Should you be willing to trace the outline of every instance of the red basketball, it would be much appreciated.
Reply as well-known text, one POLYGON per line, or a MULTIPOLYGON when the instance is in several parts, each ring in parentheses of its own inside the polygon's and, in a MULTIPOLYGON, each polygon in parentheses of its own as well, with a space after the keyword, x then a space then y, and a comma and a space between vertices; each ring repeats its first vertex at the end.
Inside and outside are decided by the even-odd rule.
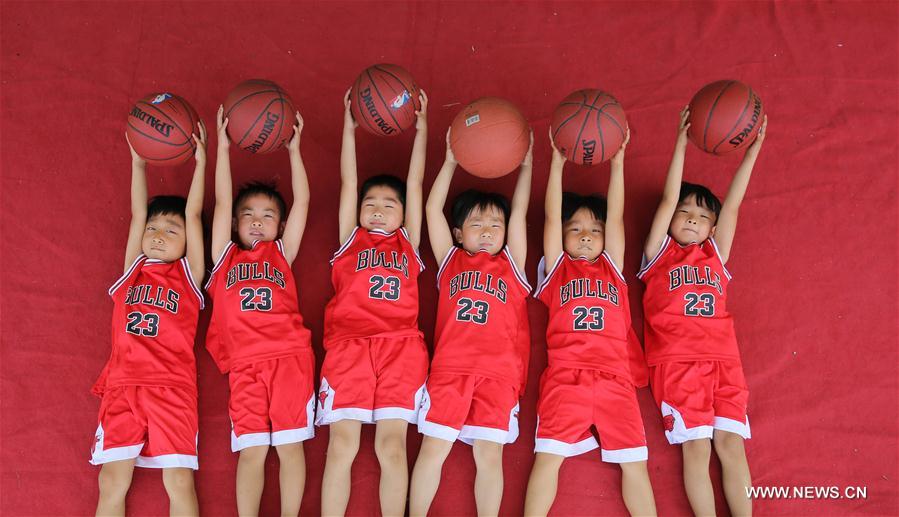
POLYGON ((419 89, 409 72, 400 66, 391 64, 377 64, 364 70, 355 81, 350 95, 352 115, 362 128, 377 136, 394 136, 413 127, 416 121, 415 111, 420 109, 419 89))
POLYGON ((451 125, 450 146, 459 164, 471 174, 484 178, 495 178, 508 174, 521 164, 529 146, 529 127, 525 118, 515 105, 504 99, 493 97, 484 97, 473 102, 467 106, 456 116, 451 125))
POLYGON ((136 152, 149 163, 155 165, 177 165, 188 161, 194 153, 196 145, 191 135, 198 131, 197 126, 199 119, 196 111, 181 97, 168 93, 151 94, 140 100, 133 106, 128 116, 126 131, 129 141, 136 152))
POLYGON ((690 102, 690 127, 688 131, 689 139, 701 149, 709 153, 720 155, 748 146, 755 138, 760 128, 765 113, 761 98, 747 85, 741 82, 732 80, 724 80, 708 84, 696 93, 690 102))
POLYGON ((553 141, 556 147, 568 160, 578 164, 590 165, 608 160, 616 153, 625 139, 628 126, 624 110, 615 98, 609 94, 597 89, 582 89, 574 92, 565 98, 554 111, 551 123, 553 141))
POLYGON ((293 135, 294 116, 295 110, 289 96, 278 85, 271 81, 258 79, 252 79, 239 84, 229 94, 224 104, 224 116, 229 119, 227 130, 229 138, 239 147, 255 154, 265 154, 283 148, 293 135))

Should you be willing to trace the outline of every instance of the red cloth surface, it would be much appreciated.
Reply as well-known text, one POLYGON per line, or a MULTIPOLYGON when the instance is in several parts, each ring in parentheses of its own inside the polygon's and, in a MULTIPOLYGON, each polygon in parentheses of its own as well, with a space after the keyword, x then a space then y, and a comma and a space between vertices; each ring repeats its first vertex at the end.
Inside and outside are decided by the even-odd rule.
MULTIPOLYGON (((550 154, 545 137, 553 106, 574 89, 599 86, 623 102, 633 133, 626 160, 626 276, 630 283, 635 328, 642 329, 641 285, 634 277, 675 139, 678 111, 703 84, 723 78, 742 79, 760 92, 770 116, 769 134, 741 211, 738 233, 728 266, 735 276, 729 293, 750 393, 752 435, 746 450, 757 486, 866 486, 867 499, 757 500, 756 513, 793 515, 898 514, 897 463, 897 31, 897 3, 463 3, 76 3, 3 2, 0 6, 2 150, 2 424, 2 514, 86 515, 96 507, 98 469, 87 464, 99 403, 88 391, 108 356, 111 303, 105 290, 121 273, 129 216, 129 155, 123 136, 129 104, 151 91, 171 90, 188 99, 213 129, 216 108, 236 83, 255 76, 274 80, 288 90, 307 121, 301 145, 313 193, 310 219, 294 271, 320 366, 323 309, 331 294, 328 260, 337 247, 338 160, 343 92, 363 67, 380 61, 405 65, 431 97, 427 190, 443 158, 445 128, 463 105, 478 96, 501 95, 517 103, 534 127, 536 139, 527 272, 533 282, 540 253, 544 193, 550 154)), ((202 346, 209 311, 205 311, 197 338, 200 408, 198 494, 205 515, 233 515, 236 456, 230 452, 226 381, 202 346)), ((545 366, 545 309, 532 299, 530 309, 533 347, 528 388, 521 406, 521 438, 505 450, 504 515, 520 515, 531 464, 538 377, 545 366)), ((564 462, 555 515, 623 514, 619 469, 589 454, 564 462)), ((660 417, 646 388, 639 393, 649 446, 649 467, 659 512, 669 516, 690 511, 682 485, 680 450, 665 443, 660 417)), ((449 458, 432 511, 436 515, 474 514, 472 450, 458 443, 449 458)), ((381 140, 357 133, 360 176, 407 169, 412 137, 381 140)), ((377 463, 373 450, 373 428, 366 428, 354 471, 349 514, 377 515, 377 463)), ((707 184, 723 197, 740 157, 706 155, 689 147, 684 178, 707 184)), ((159 471, 138 469, 127 501, 131 515, 164 515, 168 506, 159 471)), ((272 177, 289 190, 287 153, 258 157, 232 150, 235 183, 272 177)), ((302 513, 317 515, 328 431, 323 429, 306 446, 308 475, 302 513)), ((432 347, 435 306, 434 258, 426 244, 421 251, 428 268, 421 280, 421 325, 432 347)), ((150 194, 187 192, 192 165, 147 171, 150 194)), ((565 188, 585 192, 606 190, 608 165, 566 172, 565 188)), ((278 506, 277 457, 269 456, 263 514, 274 514, 278 506)), ((215 139, 210 138, 205 215, 212 216, 215 139)), ((459 170, 451 194, 483 183, 459 170)), ((711 466, 720 513, 726 512, 717 462, 711 466)), ((514 176, 483 184, 511 196, 514 176)), ((409 440, 410 462, 414 460, 420 439, 412 428, 409 440)))

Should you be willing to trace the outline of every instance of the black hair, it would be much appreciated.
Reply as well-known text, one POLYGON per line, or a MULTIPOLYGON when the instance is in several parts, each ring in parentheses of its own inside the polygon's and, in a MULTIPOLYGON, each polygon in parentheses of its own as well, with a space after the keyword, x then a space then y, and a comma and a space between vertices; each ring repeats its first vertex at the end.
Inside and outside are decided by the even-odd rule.
POLYGON ((405 206, 406 184, 399 178, 395 176, 387 174, 382 174, 367 179, 361 186, 359 194, 359 206, 362 202, 369 190, 375 187, 386 187, 394 190, 398 197, 399 202, 405 206))
POLYGON ((494 208, 502 212, 504 218, 504 222, 507 223, 510 216, 510 208, 509 203, 504 196, 497 193, 477 191, 473 189, 469 189, 457 195, 453 202, 452 211, 452 219, 454 228, 462 228, 466 219, 476 209, 483 211, 490 208, 494 208))
POLYGON ((584 196, 570 192, 564 192, 562 198, 562 223, 566 222, 570 220, 579 209, 584 208, 588 208, 596 220, 605 222, 606 218, 607 206, 606 198, 599 195, 590 195, 584 196))
POLYGON ((159 215, 175 215, 185 219, 186 201, 185 197, 170 195, 161 195, 151 198, 148 204, 146 218, 148 221, 152 218, 159 215))
POLYGON ((682 182, 679 195, 678 203, 681 203, 691 196, 695 196, 696 204, 701 207, 705 208, 714 212, 717 220, 720 212, 722 205, 720 200, 705 186, 686 182, 682 182))
POLYGON ((263 195, 274 201, 278 207, 279 217, 282 221, 286 216, 286 204, 283 197, 278 191, 274 182, 267 182, 255 181, 244 184, 238 191, 233 204, 233 215, 237 217, 237 211, 243 202, 250 197, 257 195, 263 195))

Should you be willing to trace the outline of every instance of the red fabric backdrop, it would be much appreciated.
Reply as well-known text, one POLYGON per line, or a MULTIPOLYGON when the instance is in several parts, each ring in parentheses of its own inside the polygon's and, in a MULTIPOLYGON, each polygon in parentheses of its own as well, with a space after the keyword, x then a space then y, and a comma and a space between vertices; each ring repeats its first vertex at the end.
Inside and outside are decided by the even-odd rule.
MULTIPOLYGON (((897 26, 897 3, 446 3, 74 3, 2 2, 2 263, 2 510, 4 514, 84 515, 94 511, 97 469, 87 463, 99 402, 87 392, 108 355, 111 304, 105 290, 120 274, 128 221, 129 155, 122 135, 129 104, 150 91, 171 90, 189 99, 209 125, 231 86, 248 77, 272 78, 290 92, 306 119, 302 150, 310 175, 313 211, 294 271, 320 363, 323 307, 331 295, 327 260, 337 245, 338 162, 342 94, 361 68, 379 61, 405 65, 431 96, 427 189, 442 161, 444 131, 461 105, 482 95, 502 95, 520 105, 537 135, 528 263, 532 281, 540 252, 542 205, 550 153, 544 137, 553 106, 574 88, 599 87, 615 93, 627 111, 633 134, 626 165, 628 253, 625 270, 633 289, 635 326, 641 327, 640 286, 634 276, 673 145, 678 111, 702 84, 725 77, 745 80, 761 93, 770 117, 769 134, 745 201, 729 268, 735 275, 730 297, 749 385, 753 439, 746 442, 754 483, 767 486, 867 486, 867 499, 758 500, 758 514, 899 514, 897 490, 897 26)), ((202 511, 207 515, 233 514, 236 455, 230 454, 226 380, 199 344, 200 468, 196 478, 202 511)), ((545 365, 545 311, 534 301, 530 310, 534 352, 521 412, 521 438, 505 450, 506 483, 502 514, 521 514, 532 454, 538 377, 545 365)), ((622 514, 618 469, 589 453, 564 463, 554 514, 622 514)), ((639 393, 650 448, 650 473, 660 513, 674 515, 690 511, 682 486, 679 449, 667 445, 649 392, 639 393)), ((471 449, 458 443, 448 460, 433 510, 434 515, 474 514, 471 449)), ((361 176, 406 169, 412 139, 376 140, 360 132, 358 150, 361 176)), ((377 464, 368 427, 355 465, 350 514, 377 515, 377 464)), ((723 194, 740 158, 707 156, 690 146, 685 176, 723 194)), ((137 470, 127 504, 133 515, 165 514, 167 502, 158 470, 137 470)), ((233 150, 234 182, 273 177, 289 189, 287 153, 257 157, 233 150)), ((317 514, 328 430, 306 444, 309 475, 302 513, 317 514)), ((186 193, 192 166, 149 170, 150 193, 186 193)), ((435 313, 434 260, 427 246, 422 247, 429 268, 421 283, 421 325, 431 341, 435 313)), ((566 172, 566 188, 583 191, 606 190, 608 165, 566 172)), ((277 512, 277 458, 270 455, 263 513, 277 512)), ((207 178, 207 214, 211 214, 214 138, 207 178)), ((481 183, 459 171, 452 192, 481 183)), ((511 195, 512 176, 484 185, 511 195)), ((421 439, 412 431, 408 442, 411 462, 421 439)), ((719 511, 726 511, 717 480, 719 511)), ((199 343, 209 315, 203 315, 199 343)))

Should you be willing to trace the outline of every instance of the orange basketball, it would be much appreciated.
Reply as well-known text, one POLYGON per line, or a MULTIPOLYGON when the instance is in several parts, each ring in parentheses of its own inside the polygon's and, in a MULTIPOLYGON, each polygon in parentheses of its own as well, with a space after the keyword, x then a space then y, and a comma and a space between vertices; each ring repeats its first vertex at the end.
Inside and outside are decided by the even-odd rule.
POLYGON ((254 154, 265 154, 284 148, 293 135, 294 115, 295 110, 290 98, 282 88, 272 81, 257 79, 252 79, 239 84, 229 94, 224 104, 224 115, 228 120, 227 132, 229 137, 237 146, 254 154))
POLYGON ((454 119, 451 126, 450 146, 459 164, 471 174, 484 178, 496 178, 512 172, 522 161, 529 147, 529 127, 525 118, 515 105, 504 99, 493 97, 484 97, 473 102, 464 108, 454 119))
POLYGON ((365 69, 354 82, 350 97, 353 117, 363 129, 377 136, 394 136, 413 127, 416 121, 415 111, 420 109, 419 90, 410 73, 400 66, 391 64, 378 64, 365 69))
POLYGON ((551 122, 553 142, 566 159, 575 163, 588 165, 600 163, 612 157, 619 149, 625 138, 628 125, 623 108, 614 97, 606 92, 596 89, 584 89, 573 92, 560 103, 554 112, 551 122))
POLYGON ((181 97, 168 93, 151 94, 140 100, 133 106, 129 114, 126 129, 129 141, 134 149, 147 163, 164 166, 181 164, 189 160, 195 151, 196 145, 191 135, 198 131, 197 126, 199 119, 196 111, 181 97))
POLYGON ((705 152, 720 155, 744 148, 753 142, 760 128, 765 112, 761 99, 752 88, 741 82, 733 80, 724 80, 708 84, 696 93, 690 102, 690 126, 688 136, 692 142, 705 152))

